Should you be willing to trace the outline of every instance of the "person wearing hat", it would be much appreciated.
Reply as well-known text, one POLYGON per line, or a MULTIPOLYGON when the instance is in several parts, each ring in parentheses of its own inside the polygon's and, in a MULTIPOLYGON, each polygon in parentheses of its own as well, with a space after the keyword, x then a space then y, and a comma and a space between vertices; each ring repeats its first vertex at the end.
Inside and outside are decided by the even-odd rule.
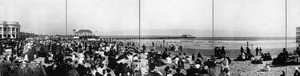
POLYGON ((192 64, 189 69, 186 70, 187 74, 186 76, 195 76, 196 70, 192 64))
POLYGON ((173 76, 183 76, 185 75, 180 72, 182 70, 180 69, 176 69, 177 74, 176 72, 173 76))
POLYGON ((166 63, 171 64, 172 63, 172 59, 168 56, 166 59, 166 63))
POLYGON ((0 44, 0 55, 3 55, 4 49, 2 41, 0 44))
POLYGON ((80 76, 76 69, 77 68, 73 65, 72 64, 72 69, 68 71, 68 76, 80 76))
POLYGON ((295 69, 294 76, 300 76, 300 73, 298 67, 295 67, 295 69))

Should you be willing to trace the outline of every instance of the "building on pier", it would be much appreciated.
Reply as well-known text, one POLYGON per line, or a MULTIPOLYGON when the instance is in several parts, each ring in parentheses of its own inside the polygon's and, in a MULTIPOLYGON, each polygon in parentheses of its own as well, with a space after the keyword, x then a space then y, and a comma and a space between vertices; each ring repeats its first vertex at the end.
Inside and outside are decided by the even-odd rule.
POLYGON ((80 29, 82 30, 78 30, 77 33, 74 29, 75 37, 76 37, 80 39, 84 39, 95 38, 95 36, 91 30, 85 29, 80 29))

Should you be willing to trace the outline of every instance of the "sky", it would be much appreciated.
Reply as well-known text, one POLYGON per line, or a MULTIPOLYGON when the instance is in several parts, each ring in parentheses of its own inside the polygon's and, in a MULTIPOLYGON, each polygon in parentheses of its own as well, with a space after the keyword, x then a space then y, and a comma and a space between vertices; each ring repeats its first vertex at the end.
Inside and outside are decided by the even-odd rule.
MULTIPOLYGON (((215 0, 214 14, 215 24, 213 29, 212 26, 212 0, 141 0, 140 21, 141 35, 174 35, 189 34, 200 37, 208 37, 212 36, 212 31, 214 31, 214 36, 217 37, 285 37, 285 27, 284 20, 285 16, 284 9, 284 0, 215 0)), ((53 35, 58 34, 66 34, 66 22, 68 27, 67 30, 68 34, 73 34, 73 29, 79 30, 80 29, 88 29, 92 31, 97 35, 139 35, 139 4, 138 0, 68 0, 66 9, 66 0, 0 0, 0 21, 16 21, 21 23, 21 31, 39 34, 49 34, 53 35), (67 22, 65 21, 67 16, 67 22)), ((289 37, 295 37, 296 27, 300 25, 300 0, 288 0, 288 23, 287 32, 289 37)))

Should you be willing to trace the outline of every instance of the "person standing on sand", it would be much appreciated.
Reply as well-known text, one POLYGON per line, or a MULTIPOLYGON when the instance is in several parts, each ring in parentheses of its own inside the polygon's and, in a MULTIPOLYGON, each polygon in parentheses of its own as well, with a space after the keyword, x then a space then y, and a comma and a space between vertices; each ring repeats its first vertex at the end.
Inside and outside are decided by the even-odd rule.
POLYGON ((258 56, 259 48, 258 50, 258 46, 255 50, 256 50, 256 56, 258 56))
POLYGON ((222 52, 222 56, 226 54, 225 47, 226 46, 222 46, 221 51, 222 52))
POLYGON ((179 50, 179 47, 180 46, 176 45, 174 50, 177 51, 179 50))
POLYGON ((165 51, 168 51, 168 49, 169 48, 165 47, 165 51))
POLYGON ((152 44, 153 48, 155 45, 153 41, 152 44))
POLYGON ((262 48, 260 46, 259 51, 260 55, 262 55, 262 48))
POLYGON ((163 47, 165 47, 165 40, 163 40, 163 47))
POLYGON ((240 49, 241 53, 244 53, 243 47, 241 45, 241 51, 240 49))
POLYGON ((183 50, 183 48, 181 44, 179 47, 180 52, 184 51, 183 50))
POLYGON ((36 51, 35 46, 33 46, 30 50, 29 52, 28 50, 28 61, 30 62, 34 60, 34 55, 36 51))
POLYGON ((251 53, 250 48, 248 47, 246 47, 247 53, 249 56, 251 53))
POLYGON ((194 62, 195 58, 195 55, 193 53, 192 55, 192 59, 194 62))
POLYGON ((203 58, 200 52, 197 54, 197 58, 201 58, 202 59, 203 58))
POLYGON ((147 45, 143 44, 142 49, 145 50, 146 50, 146 46, 147 45))

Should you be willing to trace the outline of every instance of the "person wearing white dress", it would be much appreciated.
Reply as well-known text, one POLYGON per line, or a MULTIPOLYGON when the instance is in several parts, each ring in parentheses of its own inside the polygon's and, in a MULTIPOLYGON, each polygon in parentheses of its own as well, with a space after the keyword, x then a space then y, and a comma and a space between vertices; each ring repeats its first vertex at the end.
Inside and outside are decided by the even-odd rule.
POLYGON ((174 63, 177 64, 178 64, 178 63, 180 59, 177 57, 174 59, 174 63))
POLYGON ((166 63, 172 64, 170 63, 172 63, 172 59, 169 57, 166 58, 166 63))
POLYGON ((201 65, 199 64, 197 64, 196 63, 195 68, 199 69, 201 65))
POLYGON ((246 57, 245 53, 241 53, 241 55, 242 59, 246 59, 246 57))
POLYGON ((98 72, 103 75, 103 71, 104 69, 100 67, 99 67, 95 70, 98 72))
POLYGON ((82 64, 84 60, 84 56, 83 53, 79 53, 78 56, 79 54, 79 58, 78 63, 81 64, 82 64))
POLYGON ((28 61, 28 56, 29 55, 25 54, 24 59, 24 61, 28 61))
POLYGON ((186 58, 186 59, 189 64, 193 64, 192 57, 190 56, 186 58))
POLYGON ((177 44, 175 47, 175 51, 178 51, 179 48, 177 44))
POLYGON ((96 71, 96 69, 92 69, 94 70, 91 70, 92 75, 95 76, 96 76, 97 69, 96 71))
POLYGON ((74 54, 73 53, 72 57, 73 62, 76 58, 74 54))
POLYGON ((221 66, 221 74, 220 72, 221 75, 219 76, 230 76, 229 62, 226 58, 222 58, 222 59, 221 63, 222 61, 221 66), (226 74, 225 70, 229 70, 228 71, 226 74))

